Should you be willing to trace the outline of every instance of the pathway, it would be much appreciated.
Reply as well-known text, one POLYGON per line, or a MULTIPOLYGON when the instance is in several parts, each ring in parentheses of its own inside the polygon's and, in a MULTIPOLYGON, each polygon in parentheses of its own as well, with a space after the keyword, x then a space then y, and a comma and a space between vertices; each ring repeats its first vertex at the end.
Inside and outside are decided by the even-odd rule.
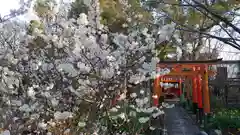
POLYGON ((186 111, 181 107, 177 105, 176 104, 174 108, 169 108, 165 110, 165 120, 166 128, 168 132, 168 135, 197 135, 200 131, 196 124, 194 122, 186 111))

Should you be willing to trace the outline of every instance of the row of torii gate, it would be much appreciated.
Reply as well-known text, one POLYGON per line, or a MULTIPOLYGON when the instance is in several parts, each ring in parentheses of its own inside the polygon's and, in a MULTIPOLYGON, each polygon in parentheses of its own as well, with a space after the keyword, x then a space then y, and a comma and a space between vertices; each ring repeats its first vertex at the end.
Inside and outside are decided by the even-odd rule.
MULTIPOLYGON (((214 65, 227 63, 231 63, 232 62, 230 61, 222 61, 222 59, 215 59, 217 60, 199 61, 165 61, 158 63, 157 68, 167 68, 171 70, 170 73, 162 76, 158 76, 154 79, 154 83, 153 94, 155 95, 153 101, 154 105, 158 105, 164 97, 163 89, 160 84, 163 83, 172 83, 176 82, 179 84, 180 94, 180 102, 189 104, 187 103, 190 101, 195 109, 195 114, 198 113, 197 117, 201 117, 201 114, 205 116, 209 116, 209 115, 211 111, 210 106, 210 101, 209 82, 209 77, 216 75, 216 70, 209 69, 214 65)), ((204 119, 204 125, 206 124, 204 119)), ((202 121, 201 119, 200 122, 202 121)))

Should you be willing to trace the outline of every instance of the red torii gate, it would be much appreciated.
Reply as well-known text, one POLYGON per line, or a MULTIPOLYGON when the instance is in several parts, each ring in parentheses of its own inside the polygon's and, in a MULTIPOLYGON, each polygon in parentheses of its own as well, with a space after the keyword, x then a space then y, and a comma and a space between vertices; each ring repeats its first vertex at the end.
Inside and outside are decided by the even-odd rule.
MULTIPOLYGON (((171 72, 168 74, 163 76, 159 76, 155 78, 154 83, 154 95, 158 95, 156 96, 155 97, 155 103, 161 98, 162 94, 162 89, 160 85, 161 79, 161 78, 165 77, 163 78, 169 77, 169 78, 173 77, 176 79, 172 79, 175 81, 180 81, 179 82, 180 85, 187 80, 191 79, 193 84, 192 91, 192 99, 190 99, 190 93, 188 89, 187 94, 187 98, 197 104, 198 108, 203 108, 204 112, 206 115, 210 113, 210 99, 209 95, 208 78, 209 74, 211 76, 217 74, 213 71, 209 70, 209 66, 215 65, 219 62, 223 60, 221 59, 215 59, 217 60, 199 61, 163 61, 157 64, 157 68, 171 68, 171 72), (188 71, 184 70, 188 68, 188 71), (176 78, 180 78, 178 80, 176 78)), ((185 93, 180 93, 183 94, 185 93)))

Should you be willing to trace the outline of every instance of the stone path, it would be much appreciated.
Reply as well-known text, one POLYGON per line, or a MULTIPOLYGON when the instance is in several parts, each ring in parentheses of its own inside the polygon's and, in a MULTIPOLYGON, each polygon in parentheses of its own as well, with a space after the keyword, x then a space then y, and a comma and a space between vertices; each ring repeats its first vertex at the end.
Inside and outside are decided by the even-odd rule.
POLYGON ((169 108, 165 110, 165 121, 167 132, 168 132, 167 135, 197 135, 200 131, 196 124, 194 122, 190 117, 186 111, 181 107, 177 105, 176 104, 174 108, 169 108))

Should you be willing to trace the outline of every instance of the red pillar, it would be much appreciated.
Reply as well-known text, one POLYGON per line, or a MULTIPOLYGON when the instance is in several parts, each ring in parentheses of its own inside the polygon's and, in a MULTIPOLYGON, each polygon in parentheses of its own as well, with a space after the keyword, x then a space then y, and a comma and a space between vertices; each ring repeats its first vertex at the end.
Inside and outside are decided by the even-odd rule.
POLYGON ((204 113, 209 114, 211 110, 210 109, 210 98, 209 91, 208 76, 208 65, 205 65, 204 70, 204 78, 203 76, 204 80, 203 78, 204 82, 204 86, 203 93, 204 101, 203 99, 204 103, 204 107, 203 105, 204 109, 204 113))
POLYGON ((180 78, 179 81, 179 91, 181 97, 182 94, 182 78, 180 78))
MULTIPOLYGON (((198 108, 203 108, 203 104, 202 89, 202 81, 201 74, 198 74, 197 79, 197 88, 198 102, 198 108)), ((200 67, 198 67, 198 71, 200 71, 200 67)))
MULTIPOLYGON (((197 91, 197 76, 193 76, 193 78, 192 83, 193 81, 192 86, 192 90, 193 88, 192 93, 193 91, 192 95, 193 93, 193 103, 198 103, 198 99, 197 94, 198 96, 197 91)), ((194 66, 193 71, 196 71, 195 67, 194 66)))

